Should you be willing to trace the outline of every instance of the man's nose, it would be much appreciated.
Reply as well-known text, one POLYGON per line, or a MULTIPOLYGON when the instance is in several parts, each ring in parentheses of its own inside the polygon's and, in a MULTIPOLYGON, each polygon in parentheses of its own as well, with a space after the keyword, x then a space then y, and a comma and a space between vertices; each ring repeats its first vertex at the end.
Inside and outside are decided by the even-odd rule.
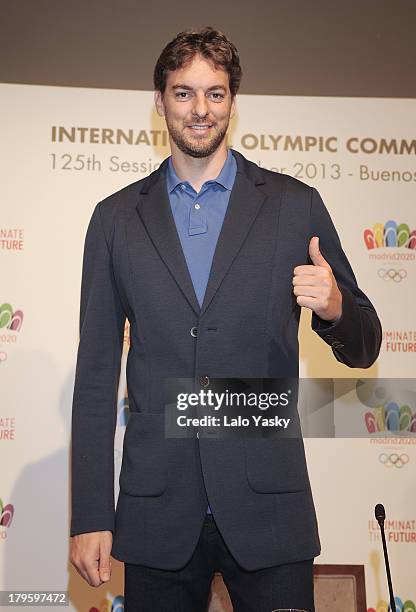
POLYGON ((205 117, 208 113, 209 111, 207 101, 205 95, 202 93, 198 93, 194 98, 194 104, 192 110, 194 114, 201 118, 205 117))

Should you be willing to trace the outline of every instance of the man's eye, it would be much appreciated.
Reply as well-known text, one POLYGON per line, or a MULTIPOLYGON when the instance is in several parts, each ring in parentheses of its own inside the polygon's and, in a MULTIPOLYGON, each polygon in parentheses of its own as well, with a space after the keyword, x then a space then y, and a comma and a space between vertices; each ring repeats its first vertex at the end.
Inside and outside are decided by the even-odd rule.
POLYGON ((211 94, 214 99, 218 100, 222 100, 224 97, 225 96, 221 93, 217 92, 212 92, 211 94))
POLYGON ((181 99, 185 99, 189 94, 189 92, 177 92, 176 95, 177 98, 181 99))

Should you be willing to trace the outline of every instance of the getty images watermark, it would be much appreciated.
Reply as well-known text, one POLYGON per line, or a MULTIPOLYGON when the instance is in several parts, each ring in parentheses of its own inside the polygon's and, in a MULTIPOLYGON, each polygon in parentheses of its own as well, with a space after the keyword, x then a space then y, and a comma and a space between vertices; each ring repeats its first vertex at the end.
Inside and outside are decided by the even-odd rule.
POLYGON ((189 417, 183 414, 177 417, 178 426, 200 426, 248 427, 252 424, 256 427, 276 427, 287 429, 290 423, 290 417, 285 418, 277 415, 266 417, 261 414, 250 414, 244 417, 242 413, 232 417, 226 409, 233 408, 253 408, 264 411, 277 406, 284 408, 289 405, 290 389, 280 394, 263 392, 259 394, 253 392, 247 393, 232 392, 228 390, 220 393, 202 389, 197 393, 179 393, 176 406, 179 411, 185 411, 192 407, 208 408, 216 412, 223 410, 220 416, 206 415, 199 417, 189 417))
POLYGON ((296 437, 300 435, 299 421, 296 409, 297 381, 293 387, 291 379, 224 379, 201 377, 201 380, 187 379, 169 379, 165 404, 165 429, 167 437, 228 437, 232 436, 257 437, 296 437), (206 388, 199 388, 202 384, 206 388))

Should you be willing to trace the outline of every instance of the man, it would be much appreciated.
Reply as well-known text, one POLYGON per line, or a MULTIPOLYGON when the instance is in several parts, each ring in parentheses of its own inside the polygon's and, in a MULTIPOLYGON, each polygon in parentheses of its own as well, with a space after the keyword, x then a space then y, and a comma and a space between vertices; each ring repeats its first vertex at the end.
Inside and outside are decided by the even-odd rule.
POLYGON ((358 287, 331 220, 317 191, 294 178, 260 168, 226 146, 227 127, 235 110, 241 70, 236 49, 221 32, 206 28, 181 33, 164 48, 154 71, 156 112, 165 117, 172 154, 151 176, 130 185, 96 205, 88 228, 85 244, 81 294, 80 331, 72 416, 72 488, 71 561, 90 585, 98 586, 110 578, 110 555, 125 562, 125 606, 127 610, 196 612, 205 610, 214 571, 221 571, 236 611, 268 612, 279 607, 314 610, 312 568, 320 546, 302 439, 175 438, 164 435, 163 382, 169 378, 192 378, 197 389, 209 389, 213 378, 268 378, 298 375, 298 326, 301 306, 312 309, 312 328, 331 346, 336 359, 351 367, 369 367, 378 356, 382 330, 374 307, 358 287), (130 323, 130 346, 127 369, 130 416, 125 434, 118 503, 114 512, 114 473, 113 450, 118 382, 126 316, 130 323))

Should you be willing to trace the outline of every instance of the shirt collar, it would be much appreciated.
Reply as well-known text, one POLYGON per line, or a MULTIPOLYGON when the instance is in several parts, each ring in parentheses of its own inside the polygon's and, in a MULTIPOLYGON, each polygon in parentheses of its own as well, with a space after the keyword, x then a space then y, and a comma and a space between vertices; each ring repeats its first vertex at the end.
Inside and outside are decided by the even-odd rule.
MULTIPOLYGON (((206 181, 205 184, 210 183, 218 183, 228 190, 231 190, 233 186, 237 169, 236 161, 230 149, 228 149, 227 157, 223 166, 218 176, 214 179, 210 181, 206 181)), ((172 156, 169 156, 166 173, 167 187, 170 194, 178 185, 187 182, 182 180, 176 175, 172 161, 172 156)))

